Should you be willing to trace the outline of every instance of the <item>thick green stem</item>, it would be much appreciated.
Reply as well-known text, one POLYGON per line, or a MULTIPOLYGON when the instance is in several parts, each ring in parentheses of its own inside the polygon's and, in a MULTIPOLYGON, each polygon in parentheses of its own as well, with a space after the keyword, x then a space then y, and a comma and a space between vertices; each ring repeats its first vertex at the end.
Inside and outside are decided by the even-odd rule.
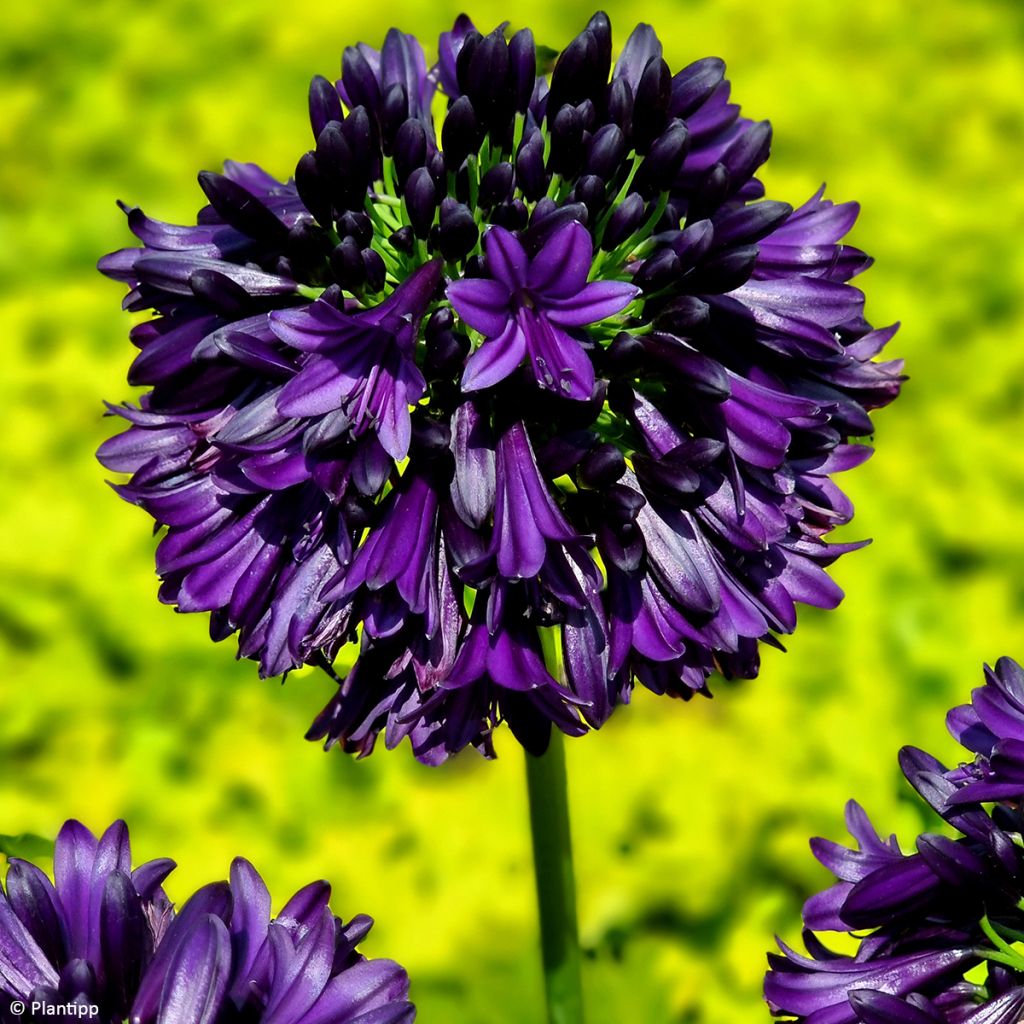
POLYGON ((540 758, 526 753, 526 762, 531 826, 542 945, 542 954, 549 1024, 583 1024, 583 1005, 580 969, 581 959, 576 912, 576 897, 571 844, 564 743, 562 733, 553 727, 548 749, 540 758))

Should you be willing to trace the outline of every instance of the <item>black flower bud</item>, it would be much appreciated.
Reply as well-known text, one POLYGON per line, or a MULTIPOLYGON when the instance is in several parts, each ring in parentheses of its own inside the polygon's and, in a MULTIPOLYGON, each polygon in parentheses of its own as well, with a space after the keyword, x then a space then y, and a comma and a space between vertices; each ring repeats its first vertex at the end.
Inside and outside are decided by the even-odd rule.
POLYGON ((606 109, 608 121, 617 125, 627 138, 631 134, 634 106, 634 97, 629 85, 623 78, 617 78, 610 83, 607 89, 606 109))
POLYGON ((478 150, 483 138, 473 105, 467 96, 461 96, 452 105, 448 112, 442 127, 442 148, 446 170, 456 171, 467 157, 478 150))
POLYGON ((533 35, 530 29, 524 28, 513 35, 508 45, 510 68, 510 86, 516 112, 525 113, 527 109, 534 90, 536 79, 536 49, 533 35))
POLYGON ((508 199, 511 194, 514 181, 514 171, 511 164, 506 161, 495 165, 486 172, 481 180, 478 196, 478 202, 481 208, 489 209, 508 199))
POLYGON ((426 349, 425 369, 429 379, 441 379, 454 375, 463 364, 470 348, 470 342, 465 334, 448 329, 444 329, 427 336, 426 349))
POLYGON ((363 249, 361 254, 365 270, 368 291, 378 292, 383 289, 386 279, 386 266, 380 254, 372 248, 367 247, 363 249))
POLYGON ((599 11, 592 16, 586 27, 594 39, 596 44, 593 74, 595 80, 603 84, 607 82, 611 69, 612 47, 612 33, 610 21, 606 13, 599 11))
POLYGON ((512 115, 514 98, 510 91, 510 62, 508 46, 500 29, 496 29, 479 43, 474 50, 467 69, 466 93, 471 101, 481 124, 495 134, 500 136, 512 115))
POLYGON ((331 243, 325 231, 320 227, 304 217, 289 230, 286 248, 289 258, 294 264, 306 268, 319 267, 331 252, 331 243))
POLYGON ((602 443, 593 448, 582 461, 579 467, 579 479, 585 486, 595 489, 601 489, 611 485, 621 478, 627 469, 623 454, 614 444, 602 443))
POLYGON ((671 71, 662 57, 652 57, 644 69, 637 87, 633 112, 633 127, 632 136, 634 146, 638 152, 646 152, 651 143, 664 131, 668 118, 668 106, 671 94, 671 71))
POLYGON ((362 247, 368 246, 373 236, 373 225, 368 215, 362 211, 355 212, 347 211, 338 218, 337 224, 339 234, 343 236, 352 235, 362 247))
POLYGON ((638 454, 633 457, 634 466, 638 478, 645 490, 658 494, 672 501, 684 500, 700 486, 700 474, 681 461, 673 462, 666 456, 659 459, 654 459, 638 454))
POLYGON ((243 316, 251 307, 251 298, 243 287, 220 272, 208 269, 196 269, 189 276, 188 283, 194 295, 204 301, 218 312, 230 317, 243 316))
POLYGON ((465 35, 456 59, 456 80, 461 94, 468 94, 470 65, 476 52, 484 38, 480 32, 475 29, 470 29, 465 35))
POLYGON ((773 201, 765 201, 747 205, 721 213, 713 218, 714 232, 714 244, 716 248, 743 243, 752 243, 763 239, 782 223, 792 212, 792 208, 788 203, 773 201))
POLYGON ((347 290, 352 291, 361 288, 366 279, 366 270, 359 245, 355 239, 350 236, 343 239, 339 245, 335 248, 330 258, 331 269, 338 283, 347 290))
POLYGON ((678 258, 671 248, 665 247, 657 251, 644 262, 633 278, 634 283, 643 290, 648 293, 657 291, 667 286, 679 277, 681 272, 681 266, 678 258))
POLYGON ((639 169, 634 182, 635 189, 646 198, 670 189, 683 164, 688 148, 688 133, 684 124, 678 120, 674 120, 651 146, 639 169))
POLYGON ((719 162, 711 166, 706 172, 702 181, 695 191, 687 211, 687 223, 691 224, 704 219, 716 212, 729 191, 730 180, 729 173, 723 164, 719 162))
POLYGON ((313 151, 305 153, 297 163, 294 177, 297 192, 303 204, 321 225, 328 225, 331 220, 331 199, 327 185, 319 170, 316 155, 313 151))
POLYGON ((636 193, 630 193, 613 211, 605 228, 601 244, 602 248, 609 250, 614 249, 636 231, 643 221, 645 210, 645 205, 641 196, 636 193))
POLYGON ((374 177, 380 161, 379 137, 376 121, 372 120, 366 106, 355 106, 342 123, 342 130, 352 155, 351 171, 360 195, 364 192, 374 177))
POLYGON ((342 60, 342 82, 350 101, 350 107, 362 106, 375 114, 379 111, 381 100, 379 84, 371 66, 358 48, 351 46, 345 49, 342 60))
POLYGON ((309 92, 309 114, 314 139, 318 138, 321 132, 329 121, 341 121, 343 116, 341 104, 335 85, 323 76, 316 75, 311 82, 309 92))
POLYGON ((548 170, 566 177, 572 177, 577 174, 582 163, 582 146, 583 125, 578 111, 573 106, 565 105, 555 115, 550 124, 551 145, 548 163, 548 170))
POLYGON ((410 174, 405 187, 404 198, 412 227, 417 237, 426 238, 429 234, 437 204, 437 191, 430 173, 425 167, 419 167, 410 174))
POLYGON ((415 234, 410 226, 404 226, 390 235, 389 242, 396 250, 405 254, 411 254, 414 248, 415 238, 415 234))
POLYGON ((585 164, 587 173, 595 175, 608 182, 619 169, 626 154, 626 138, 621 128, 615 123, 603 125, 591 138, 588 149, 585 164))
POLYGON ((721 402, 730 397, 731 389, 726 371, 718 361, 699 352, 683 340, 672 335, 655 331, 643 337, 642 342, 647 358, 687 385, 687 390, 701 395, 715 402, 721 402))
POLYGON ((383 150, 386 155, 392 154, 397 132, 409 117, 409 105, 407 91, 405 85, 401 83, 393 83, 384 93, 379 117, 383 150))
POLYGON ((722 162, 729 173, 730 191, 734 193, 749 180, 758 167, 767 160, 770 149, 772 130, 769 122, 763 121, 750 127, 732 143, 722 156, 722 162))
POLYGON ((544 141, 540 132, 536 130, 521 143, 516 160, 516 178, 518 186, 528 201, 535 201, 545 194, 548 183, 544 165, 544 141))
POLYGON ((284 223, 255 196, 242 186, 223 175, 210 172, 201 172, 198 177, 200 185, 217 214, 228 224, 247 235, 258 240, 282 244, 289 231, 284 223))
POLYGON ((559 56, 551 75, 547 112, 549 119, 566 103, 574 105, 597 93, 599 84, 598 53, 598 44, 592 33, 585 29, 569 43, 559 56))
POLYGON ((416 168, 424 166, 427 158, 427 138, 425 128, 419 120, 409 119, 402 124, 396 133, 393 151, 397 179, 400 187, 404 188, 409 177, 416 168))
POLYGON ((572 198, 574 202, 582 203, 586 206, 591 223, 595 219, 605 201, 605 183, 601 178, 595 175, 589 174, 580 178, 573 189, 572 198))
POLYGON ((759 248, 755 245, 730 248, 702 262, 687 279, 688 290, 704 294, 723 294, 738 288, 749 279, 759 254, 759 248))
POLYGON ((442 255, 450 263, 464 258, 476 244, 479 236, 479 229, 470 210, 464 205, 447 196, 441 203, 438 240, 442 255))
POLYGON ((709 321, 710 309, 707 303, 692 295, 683 295, 674 299, 660 310, 655 320, 656 326, 671 333, 686 336, 693 336, 703 331, 709 321))
POLYGON ((639 369, 643 362, 644 350, 642 343, 637 337, 626 332, 620 332, 612 341, 605 353, 605 364, 610 372, 631 377, 639 369))
POLYGON ((529 212, 524 202, 518 198, 502 204, 492 211, 491 222, 510 231, 517 231, 525 227, 529 219, 529 212))
POLYGON ((336 209, 343 210, 356 204, 356 199, 360 191, 358 180, 354 174, 353 155, 340 123, 332 120, 324 128, 317 140, 316 155, 316 164, 319 175, 325 184, 333 205, 336 209))

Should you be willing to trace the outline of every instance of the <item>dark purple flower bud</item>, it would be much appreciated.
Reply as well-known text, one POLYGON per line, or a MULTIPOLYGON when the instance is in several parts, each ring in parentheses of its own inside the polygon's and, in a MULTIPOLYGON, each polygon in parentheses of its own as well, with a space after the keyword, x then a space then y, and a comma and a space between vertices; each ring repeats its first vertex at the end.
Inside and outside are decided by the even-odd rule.
POLYGON ((632 129, 634 102, 633 92, 625 79, 615 78, 607 88, 606 106, 608 121, 618 126, 625 136, 630 136, 632 129))
POLYGON ((470 349, 470 342, 466 335, 449 329, 436 332, 433 336, 427 338, 425 368, 430 379, 439 379, 447 377, 455 373, 463 366, 470 349))
POLYGON ((334 84, 324 77, 317 74, 311 81, 309 92, 309 114, 314 139, 318 138, 321 132, 329 121, 341 121, 343 116, 341 102, 334 84))
POLYGON ((221 313, 228 316, 243 316, 251 305, 250 295, 244 288, 225 274, 206 268, 200 268, 191 273, 188 280, 189 286, 194 295, 221 313))
POLYGON ((725 72, 725 64, 720 58, 709 57, 694 62, 676 74, 672 80, 669 110, 673 117, 686 118, 700 107, 723 81, 725 72))
POLYGON ((615 122, 603 126, 594 134, 589 143, 585 165, 588 174, 595 175, 608 182, 620 168, 626 153, 626 138, 621 128, 615 122))
POLYGON ((350 236, 343 239, 331 254, 330 261, 331 270, 339 284, 346 290, 353 291, 360 289, 366 280, 366 269, 359 245, 355 238, 350 236))
POLYGON ((439 227, 439 246, 446 261, 453 262, 464 259, 476 244, 479 237, 479 230, 472 213, 466 206, 447 196, 441 203, 439 227))
POLYGON ((585 486, 596 489, 603 489, 619 480, 627 470, 623 454, 615 445, 608 443, 601 443, 591 450, 579 465, 579 479, 585 486))
POLYGON ((479 206, 487 210, 510 198, 514 182, 514 171, 512 165, 507 162, 501 162, 490 168, 483 176, 480 182, 478 200, 479 206))
POLYGON ((392 155, 397 132, 410 116, 409 101, 406 88, 403 83, 397 82, 390 85, 384 93, 379 117, 384 155, 392 155))
POLYGON ((581 203, 567 203, 561 206, 551 205, 550 209, 543 209, 541 200, 535 207, 528 230, 522 234, 522 243, 527 252, 537 252, 554 235, 570 224, 587 225, 587 208, 581 203))
POLYGON ((605 181, 596 175, 588 174, 579 178, 575 186, 571 197, 573 202, 581 203, 586 207, 588 215, 588 222, 595 221, 598 213, 604 205, 606 197, 605 181))
POLYGON ((513 113, 514 95, 511 90, 509 50, 501 29, 497 29, 481 41, 474 49, 467 68, 465 90, 482 125, 500 138, 513 113))
POLYGON ((518 231, 525 227, 528 222, 530 214, 528 209, 523 201, 519 199, 515 199, 510 202, 504 203, 494 209, 491 216, 492 223, 510 231, 518 231))
POLYGON ((510 84, 516 112, 523 113, 527 111, 536 81, 536 49, 532 31, 528 28, 523 28, 514 34, 508 44, 508 49, 510 68, 510 84))
POLYGON ((353 107, 343 122, 341 130, 345 137, 351 154, 351 173, 355 189, 361 195, 373 177, 380 160, 379 140, 376 121, 372 117, 365 106, 353 107))
POLYGON ((305 268, 319 268, 328 257, 332 247, 327 233, 319 226, 307 219, 303 219, 296 222, 289 232, 287 246, 288 255, 293 264, 305 268))
POLYGON ((544 195, 548 184, 544 163, 544 141, 540 132, 536 130, 522 141, 516 159, 516 182, 526 199, 534 202, 544 195))
POLYGON ((676 460, 667 455, 657 460, 638 454, 632 458, 637 477, 646 493, 664 498, 676 503, 685 501, 700 485, 700 475, 682 460, 676 460))
POLYGON ((687 224, 691 225, 699 221, 709 218, 718 208, 730 190, 730 181, 729 172, 722 163, 716 163, 709 168, 690 200, 687 211, 687 224))
POLYGON ((443 191, 445 186, 446 172, 445 160, 443 154, 438 150, 434 149, 429 154, 425 165, 429 171, 435 185, 439 191, 443 191))
POLYGON ((378 292, 383 289, 386 279, 386 266, 380 254, 372 248, 364 248, 361 254, 366 276, 367 288, 370 292, 378 292))
POLYGON ((350 109, 361 106, 375 114, 380 110, 381 95, 379 82, 371 66, 357 47, 348 46, 344 51, 342 61, 342 83, 349 100, 350 109))
POLYGON ((607 349, 605 361, 609 370, 615 373, 630 376, 638 370, 643 362, 644 348, 639 338, 626 332, 620 332, 613 340, 607 349))
POLYGON ((601 244, 602 248, 609 250, 616 248, 638 229, 643 221, 645 212, 645 202, 638 193, 630 193, 613 211, 605 228, 601 244))
POLYGON ((466 158, 479 149, 482 133, 473 105, 467 96, 461 96, 453 104, 449 110, 442 127, 442 149, 446 168, 451 171, 457 170, 466 158))
POLYGON ((593 101, 589 97, 577 104, 575 108, 580 118, 581 123, 586 133, 592 131, 598 122, 597 110, 593 101))
POLYGON ((449 450, 451 442, 451 431, 448 424, 422 416, 417 416, 412 423, 412 449, 416 454, 436 456, 449 450))
POLYGON ((373 230, 372 223, 368 215, 362 211, 355 212, 346 210, 337 220, 338 233, 343 236, 352 235, 362 247, 368 246, 373 237, 373 230))
POLYGON ((687 289, 706 294, 722 294, 732 291, 745 283, 750 277, 759 256, 758 246, 746 246, 727 250, 704 261, 687 280, 687 289))
POLYGON ((597 81, 603 84, 608 81, 611 68, 612 46, 612 32, 610 20, 602 10, 593 15, 586 25, 586 30, 590 32, 596 42, 594 76, 597 81))
POLYGON ((598 43, 592 32, 586 29, 569 43, 559 56, 551 75, 547 109, 549 119, 566 104, 574 105, 597 94, 598 90, 604 83, 600 79, 600 59, 598 43))
POLYGON ((626 83, 633 94, 638 94, 644 71, 652 60, 660 59, 662 55, 662 47, 655 31, 649 24, 639 23, 628 38, 616 63, 613 77, 617 80, 621 79, 626 83))
POLYGON ((697 351, 681 339, 661 332, 652 332, 641 339, 645 354, 650 362, 661 367, 667 374, 685 380, 694 393, 716 402, 726 401, 732 394, 727 372, 716 360, 697 351))
POLYGON ((327 182, 320 172, 315 153, 311 151, 303 155, 298 162, 295 173, 296 191, 303 204, 319 223, 326 226, 331 222, 331 197, 327 182))
POLYGON ((413 171, 406 182, 404 197, 412 228, 418 238, 427 238, 433 221, 437 205, 437 194, 433 180, 427 168, 421 167, 413 171))
POLYGON ((710 313, 710 306, 698 297, 691 295, 683 295, 673 299, 666 305, 660 309, 655 320, 655 325, 661 330, 684 336, 693 336, 702 332, 708 324, 710 313))
POLYGON ((712 222, 714 226, 714 246, 719 247, 740 244, 748 244, 759 241, 774 231, 789 217, 793 210, 788 203, 772 201, 763 201, 726 212, 714 218, 712 222))
POLYGON ((393 152, 397 179, 400 187, 404 188, 412 171, 425 165, 427 154, 427 138, 425 128, 420 120, 411 119, 404 122, 398 130, 395 139, 393 152))
POLYGON ((615 529, 619 530, 634 524, 640 512, 646 506, 647 501, 637 490, 622 484, 614 483, 604 491, 605 510, 610 522, 615 529))
POLYGON ((678 258, 670 247, 665 247, 657 251, 645 260, 640 268, 634 275, 634 283, 644 291, 648 293, 655 292, 667 286, 679 278, 681 271, 681 266, 678 258))
POLYGON ((483 35, 474 28, 470 27, 462 40, 455 62, 455 68, 459 94, 464 95, 468 91, 470 67, 477 50, 484 39, 483 35))
POLYGON ((666 129, 659 138, 654 141, 638 171, 635 181, 635 188, 646 198, 650 198, 654 195, 670 188, 683 165, 688 147, 688 133, 682 122, 675 119, 666 129))
POLYGON ((389 239, 392 246, 398 251, 407 255, 412 253, 415 243, 415 234, 413 230, 410 226, 405 226, 390 234, 389 239))
POLYGON ((583 125, 579 114, 575 107, 566 104, 555 115, 550 125, 551 146, 547 169, 564 177, 571 177, 577 174, 582 163, 583 154, 581 146, 583 131, 583 125))
POLYGON ((324 183, 335 209, 343 210, 356 203, 356 198, 365 183, 360 183, 351 148, 342 127, 342 123, 332 121, 327 124, 318 138, 316 150, 316 166, 320 178, 324 183))
POLYGON ((728 171, 730 184, 732 191, 737 191, 769 157, 772 131, 770 122, 762 121, 751 126, 729 146, 723 155, 722 162, 728 171))
POLYGON ((201 172, 198 177, 199 183, 214 209, 226 223, 251 237, 277 245, 281 245, 287 236, 288 230, 284 223, 255 196, 243 187, 225 176, 209 172, 201 172))
POLYGON ((652 142, 661 135, 666 126, 668 118, 668 106, 671 94, 671 72, 666 62, 659 56, 651 59, 645 68, 636 91, 633 111, 632 132, 633 143, 638 152, 645 153, 652 142))

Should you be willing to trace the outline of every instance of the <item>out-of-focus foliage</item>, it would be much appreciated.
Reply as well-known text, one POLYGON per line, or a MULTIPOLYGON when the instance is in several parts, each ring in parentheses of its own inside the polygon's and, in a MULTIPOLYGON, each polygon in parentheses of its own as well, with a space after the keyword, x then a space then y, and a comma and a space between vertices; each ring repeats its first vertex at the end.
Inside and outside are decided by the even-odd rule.
MULTIPOLYGON (((313 4, 37 0, 6 5, 0 37, 0 315, 2 327, 0 470, 0 833, 51 836, 69 815, 99 826, 126 816, 141 858, 171 851, 181 863, 171 895, 225 871, 235 851, 251 856, 280 898, 314 874, 332 880, 339 911, 369 910, 379 919, 369 949, 409 965, 422 1020, 504 1024, 540 1019, 534 907, 520 755, 506 734, 496 765, 465 755, 439 771, 419 767, 404 750, 357 763, 302 742, 302 732, 331 689, 327 680, 307 672, 279 686, 209 643, 202 618, 179 616, 156 602, 148 519, 109 494, 91 454, 112 427, 100 418, 100 398, 130 398, 122 379, 130 356, 119 288, 94 273, 95 258, 129 239, 113 198, 127 199, 168 220, 184 220, 202 203, 193 175, 227 157, 256 160, 285 175, 308 144, 304 91, 312 72, 336 72, 342 46, 359 38, 377 44, 391 22, 431 39, 458 13, 450 4, 313 4)), ((640 696, 600 733, 570 744, 573 807, 592 1023, 759 1020, 763 955, 776 930, 795 938, 801 900, 826 880, 805 849, 809 834, 840 835, 842 802, 856 794, 885 828, 918 832, 917 806, 905 800, 894 753, 909 741, 944 753, 942 714, 978 682, 982 660, 1024 652, 1024 220, 1024 7, 1012 2, 745 3, 739 1, 607 5, 620 40, 638 17, 655 23, 674 67, 711 53, 723 56, 745 112, 773 120, 776 144, 765 178, 772 196, 800 202, 825 179, 834 199, 860 199, 864 210, 853 240, 878 258, 862 282, 873 322, 904 321, 891 350, 906 357, 911 380, 902 399, 878 417, 878 455, 847 482, 858 507, 855 534, 877 538, 873 546, 840 562, 835 574, 850 595, 837 613, 805 614, 787 655, 770 654, 760 680, 684 706, 640 696)), ((509 16, 552 45, 563 46, 592 10, 527 0, 506 8, 487 0, 470 11, 484 30, 509 16)))

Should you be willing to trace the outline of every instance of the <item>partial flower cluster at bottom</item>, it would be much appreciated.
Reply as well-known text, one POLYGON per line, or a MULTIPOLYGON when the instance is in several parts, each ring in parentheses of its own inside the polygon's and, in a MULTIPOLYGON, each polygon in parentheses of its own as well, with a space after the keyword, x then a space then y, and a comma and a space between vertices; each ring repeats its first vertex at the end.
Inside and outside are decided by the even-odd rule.
POLYGON ((268 889, 250 862, 238 857, 231 866, 230 879, 201 887, 176 911, 162 887, 175 865, 170 859, 152 860, 133 869, 128 831, 123 822, 114 822, 99 839, 78 821, 66 822, 55 846, 53 881, 33 864, 12 857, 0 901, 0 1023, 13 1024, 72 1017, 112 1024, 404 1024, 415 1020, 406 972, 392 960, 368 960, 355 950, 373 925, 365 914, 343 923, 329 908, 330 887, 325 881, 312 882, 294 895, 274 918, 268 889))
POLYGON ((986 673, 985 684, 973 692, 971 703, 950 710, 946 725, 971 758, 951 769, 920 749, 905 747, 899 757, 904 775, 923 800, 944 820, 948 829, 917 837, 913 853, 903 853, 895 837, 880 838, 857 803, 847 806, 847 825, 858 846, 854 850, 820 839, 812 841, 813 854, 838 878, 834 886, 809 898, 804 908, 806 957, 781 944, 782 955, 771 955, 764 993, 775 1014, 813 1024, 1015 1024, 1024 1020, 1024 694, 1024 668, 1005 657, 986 673), (814 933, 823 931, 851 933, 859 942, 855 956, 834 954, 814 933))

